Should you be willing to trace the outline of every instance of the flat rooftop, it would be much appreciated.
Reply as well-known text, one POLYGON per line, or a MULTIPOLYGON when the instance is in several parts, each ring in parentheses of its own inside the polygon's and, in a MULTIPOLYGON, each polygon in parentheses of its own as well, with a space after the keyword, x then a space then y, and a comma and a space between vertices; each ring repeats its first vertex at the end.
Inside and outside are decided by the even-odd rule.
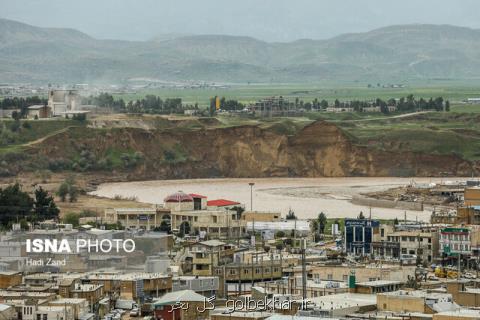
POLYGON ((376 305, 377 299, 375 294, 365 294, 345 293, 340 294, 336 294, 323 296, 322 297, 310 298, 309 300, 317 306, 321 308, 325 308, 329 310, 334 309, 342 309, 354 307, 362 307, 367 306, 376 305))

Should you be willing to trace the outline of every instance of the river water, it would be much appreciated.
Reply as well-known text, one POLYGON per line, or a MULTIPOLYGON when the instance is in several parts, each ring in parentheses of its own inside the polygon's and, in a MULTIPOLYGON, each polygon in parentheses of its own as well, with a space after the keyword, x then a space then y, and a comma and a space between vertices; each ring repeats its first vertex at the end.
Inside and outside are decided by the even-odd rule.
MULTIPOLYGON (((203 179, 181 180, 165 180, 113 183, 102 184, 91 194, 103 197, 113 198, 117 195, 124 197, 135 197, 142 202, 154 204, 161 204, 166 196, 177 191, 200 194, 207 196, 209 200, 218 199, 225 199, 237 201, 244 204, 247 209, 251 207, 249 182, 255 183, 253 190, 253 209, 259 211, 280 211, 284 217, 291 208, 299 218, 315 218, 321 210, 330 218, 357 217, 361 210, 367 218, 371 214, 371 218, 390 219, 398 218, 403 219, 406 213, 407 219, 423 221, 429 221, 431 210, 427 208, 423 211, 415 211, 369 207, 351 204, 350 200, 353 196, 363 193, 384 190, 395 187, 407 185, 412 182, 412 178, 399 178, 391 177, 381 178, 375 177, 362 178, 273 178, 251 179, 203 179)), ((420 184, 445 181, 440 178, 415 178, 414 181, 420 184)), ((451 178, 457 180, 462 178, 451 178)))

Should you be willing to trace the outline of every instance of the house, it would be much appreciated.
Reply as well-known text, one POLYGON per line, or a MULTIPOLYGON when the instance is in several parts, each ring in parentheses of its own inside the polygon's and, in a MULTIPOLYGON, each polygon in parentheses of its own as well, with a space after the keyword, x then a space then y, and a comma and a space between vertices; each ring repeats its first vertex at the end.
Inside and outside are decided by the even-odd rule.
POLYGON ((52 115, 51 108, 47 105, 33 105, 28 107, 28 109, 27 118, 32 119, 39 119, 50 118, 52 115))
POLYGON ((186 320, 209 319, 209 311, 205 310, 204 312, 198 311, 203 309, 207 298, 191 290, 182 290, 180 291, 175 291, 164 295, 159 299, 153 302, 154 312, 155 319, 172 320, 186 320))

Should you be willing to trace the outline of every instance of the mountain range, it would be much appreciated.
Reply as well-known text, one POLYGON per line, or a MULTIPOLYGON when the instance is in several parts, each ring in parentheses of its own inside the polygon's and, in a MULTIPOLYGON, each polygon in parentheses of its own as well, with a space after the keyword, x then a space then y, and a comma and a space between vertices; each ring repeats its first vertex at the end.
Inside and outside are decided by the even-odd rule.
POLYGON ((0 82, 30 82, 34 83, 49 82, 63 83, 122 82, 132 78, 151 78, 168 81, 191 80, 241 83, 284 82, 357 81, 396 81, 438 79, 467 80, 480 79, 480 30, 446 25, 401 25, 382 28, 363 33, 346 34, 325 40, 313 40, 305 39, 287 43, 270 43, 247 37, 216 35, 160 36, 148 41, 98 40, 74 29, 42 28, 6 19, 0 19, 0 82))

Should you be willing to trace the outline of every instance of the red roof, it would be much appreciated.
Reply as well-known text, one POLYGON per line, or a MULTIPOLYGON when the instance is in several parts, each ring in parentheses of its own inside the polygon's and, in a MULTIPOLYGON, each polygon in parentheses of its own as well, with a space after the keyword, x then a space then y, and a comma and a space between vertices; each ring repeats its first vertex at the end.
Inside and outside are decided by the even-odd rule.
POLYGON ((198 194, 190 193, 192 194, 188 194, 193 198, 206 198, 208 197, 198 194))
POLYGON ((168 196, 164 199, 164 202, 193 202, 193 200, 192 196, 186 194, 181 191, 177 192, 168 196))
POLYGON ((233 201, 222 199, 215 199, 217 200, 213 200, 207 201, 207 206, 213 206, 220 207, 227 206, 238 205, 241 203, 233 201))

